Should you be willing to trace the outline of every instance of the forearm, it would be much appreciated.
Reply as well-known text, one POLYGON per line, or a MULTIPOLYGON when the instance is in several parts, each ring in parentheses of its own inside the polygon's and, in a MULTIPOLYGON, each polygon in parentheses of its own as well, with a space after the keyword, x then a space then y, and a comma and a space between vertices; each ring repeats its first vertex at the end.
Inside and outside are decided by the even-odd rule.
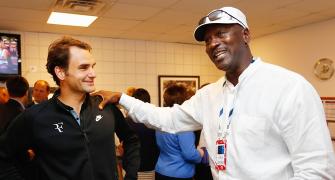
POLYGON ((178 132, 195 130, 201 128, 201 124, 195 120, 194 112, 192 112, 192 107, 183 104, 183 106, 176 105, 171 108, 169 107, 155 107, 153 104, 145 103, 134 98, 130 97, 126 95, 122 95, 120 100, 120 104, 124 106, 128 111, 128 113, 134 121, 143 123, 150 127, 152 127, 161 131, 165 131, 170 133, 174 133, 178 132))
POLYGON ((305 84, 300 88, 291 88, 291 93, 287 98, 283 97, 283 103, 281 105, 282 112, 278 119, 277 124, 282 133, 282 137, 286 144, 290 154, 294 175, 293 179, 335 179, 335 157, 330 138, 329 131, 326 124, 325 116, 320 99, 316 92, 311 88, 309 84, 305 84))
POLYGON ((321 179, 334 180, 335 178, 335 173, 334 171, 335 167, 333 163, 334 163, 334 159, 332 160, 327 158, 331 156, 326 157, 321 151, 319 154, 315 154, 314 157, 305 157, 305 161, 304 164, 302 159, 303 164, 297 165, 295 165, 294 170, 294 176, 289 180, 313 179, 321 179))
POLYGON ((195 141, 195 137, 193 132, 185 132, 183 133, 179 133, 178 135, 179 143, 182 155, 185 161, 186 160, 187 162, 196 163, 200 163, 201 161, 201 154, 196 148, 194 143, 195 141))
POLYGON ((139 168, 140 164, 140 142, 136 135, 132 136, 123 141, 124 150, 125 152, 123 158, 123 166, 126 172, 125 179, 137 179, 137 172, 139 168))
MULTIPOLYGON (((302 148, 295 149, 295 152, 291 153, 292 163, 294 174, 292 180, 299 179, 335 179, 335 159, 334 152, 327 141, 327 137, 323 136, 324 137, 313 134, 306 135, 306 141, 297 142, 302 148), (319 141, 324 141, 322 142, 319 141)), ((288 147, 293 150, 292 146, 288 147)))
POLYGON ((115 122, 115 131, 118 137, 122 143, 124 151, 123 158, 123 168, 124 168, 126 172, 125 179, 133 179, 135 180, 137 177, 137 173, 140 163, 140 144, 139 140, 137 136, 130 128, 123 116, 120 110, 115 106, 111 106, 112 109, 115 116, 116 121, 115 122))

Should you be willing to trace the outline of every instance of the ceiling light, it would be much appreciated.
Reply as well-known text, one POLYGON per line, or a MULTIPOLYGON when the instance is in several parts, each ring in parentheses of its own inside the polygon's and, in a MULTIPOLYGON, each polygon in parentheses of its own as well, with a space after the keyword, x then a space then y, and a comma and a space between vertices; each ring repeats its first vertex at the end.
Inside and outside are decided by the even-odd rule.
POLYGON ((75 14, 65 13, 56 12, 52 12, 50 15, 48 20, 47 23, 50 24, 66 25, 71 26, 78 26, 87 27, 93 22, 97 19, 97 16, 92 16, 75 14))

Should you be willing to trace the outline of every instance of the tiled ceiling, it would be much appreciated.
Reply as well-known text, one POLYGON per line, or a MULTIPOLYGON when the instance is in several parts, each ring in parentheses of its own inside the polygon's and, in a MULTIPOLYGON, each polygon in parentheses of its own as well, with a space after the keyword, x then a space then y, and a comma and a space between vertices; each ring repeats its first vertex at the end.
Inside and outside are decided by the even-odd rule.
MULTIPOLYGON (((239 8, 246 13, 251 31, 254 38, 320 21, 327 20, 335 17, 335 0, 239 0, 131 0, 78 0, 81 1, 103 1, 109 4, 104 10, 100 12, 99 17, 90 27, 86 28, 66 26, 52 25, 46 24, 49 15, 54 6, 56 0, 0 0, 0 30, 44 32, 105 37, 148 40, 170 42, 197 43, 193 37, 193 31, 199 19, 213 9, 225 6, 234 6, 239 8)), ((60 0, 63 1, 74 1, 72 0, 60 0)))

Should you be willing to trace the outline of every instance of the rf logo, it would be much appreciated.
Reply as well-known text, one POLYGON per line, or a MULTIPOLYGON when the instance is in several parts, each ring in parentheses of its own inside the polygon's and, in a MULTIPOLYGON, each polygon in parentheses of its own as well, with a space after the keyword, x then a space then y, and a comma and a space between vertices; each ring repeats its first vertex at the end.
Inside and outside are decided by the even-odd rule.
POLYGON ((59 122, 59 123, 52 124, 56 126, 54 129, 58 130, 61 134, 63 131, 63 122, 59 122))

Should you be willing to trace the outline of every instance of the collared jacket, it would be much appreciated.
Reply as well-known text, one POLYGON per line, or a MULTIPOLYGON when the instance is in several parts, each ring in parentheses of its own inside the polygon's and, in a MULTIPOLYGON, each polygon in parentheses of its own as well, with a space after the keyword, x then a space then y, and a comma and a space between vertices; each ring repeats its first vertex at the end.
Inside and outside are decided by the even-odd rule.
POLYGON ((80 125, 75 117, 71 112, 72 108, 59 101, 56 94, 54 97, 46 102, 33 106, 20 115, 9 127, 4 136, 0 139, 4 141, 6 148, 0 150, 0 164, 10 164, 14 162, 15 166, 9 166, 0 170, 0 179, 19 179, 23 176, 20 171, 21 165, 24 164, 23 159, 28 148, 32 149, 36 154, 35 160, 37 165, 37 176, 42 180, 108 180, 117 179, 116 157, 115 152, 114 131, 123 143, 125 152, 123 161, 126 174, 124 179, 136 179, 140 161, 140 157, 139 150, 140 146, 138 138, 130 128, 124 119, 122 114, 115 105, 109 105, 101 111, 97 108, 102 98, 96 97, 91 97, 87 94, 79 115, 80 125))
POLYGON ((5 130, 10 122, 15 119, 15 117, 19 115, 20 113, 24 111, 24 107, 18 101, 14 99, 9 99, 6 103, 2 105, 1 103, 0 108, 0 134, 5 130))

